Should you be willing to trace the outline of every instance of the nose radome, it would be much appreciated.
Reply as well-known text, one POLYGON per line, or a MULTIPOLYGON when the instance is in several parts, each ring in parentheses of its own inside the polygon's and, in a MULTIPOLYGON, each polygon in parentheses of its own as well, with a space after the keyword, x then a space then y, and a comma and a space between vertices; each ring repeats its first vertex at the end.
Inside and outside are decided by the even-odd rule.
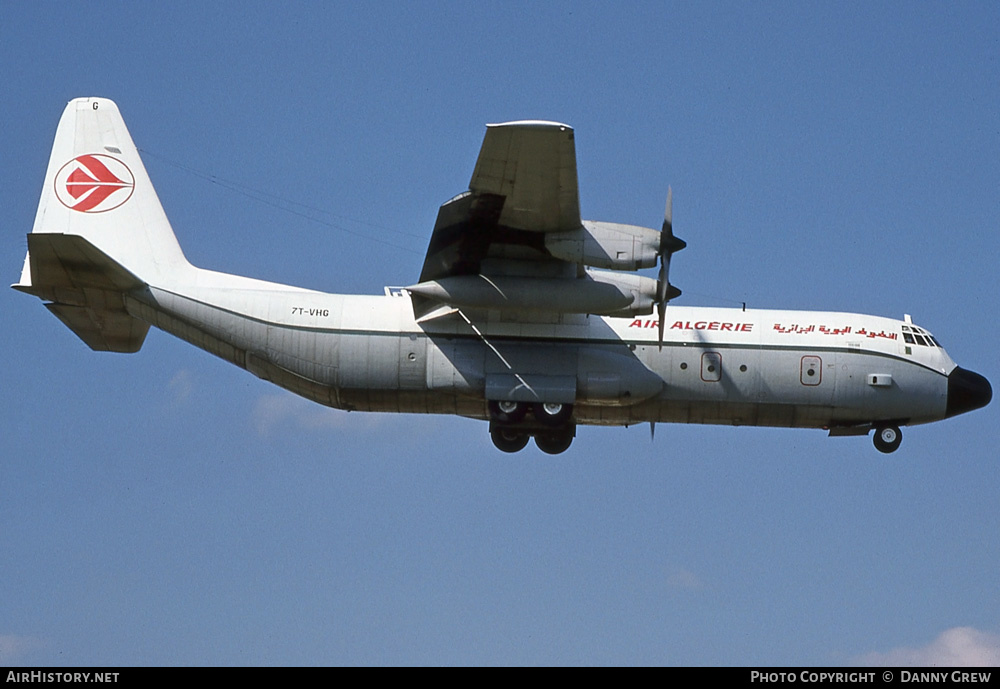
POLYGON ((988 380, 982 375, 957 366, 948 377, 948 390, 946 416, 950 417, 984 407, 992 400, 992 389, 988 380))

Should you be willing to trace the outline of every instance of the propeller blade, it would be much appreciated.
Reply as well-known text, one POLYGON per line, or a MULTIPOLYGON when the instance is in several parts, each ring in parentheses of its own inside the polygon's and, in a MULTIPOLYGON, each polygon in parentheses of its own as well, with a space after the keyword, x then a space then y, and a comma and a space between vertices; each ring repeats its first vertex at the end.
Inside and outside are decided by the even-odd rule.
POLYGON ((658 275, 657 294, 656 298, 657 302, 663 301, 666 297, 668 281, 668 259, 662 255, 660 257, 660 266, 658 275))
MULTIPOLYGON (((668 186, 668 190, 664 220, 661 232, 668 236, 672 236, 672 187, 668 186)), ((663 247, 661 242, 661 256, 664 251, 665 247, 663 247)))
POLYGON ((672 221, 672 188, 668 187, 667 199, 663 225, 662 224, 659 252, 661 259, 685 248, 687 243, 683 240, 678 238, 673 235, 672 221))
POLYGON ((686 243, 673 235, 672 222, 672 187, 668 186, 668 190, 663 223, 661 231, 659 251, 660 265, 657 288, 658 336, 659 349, 662 351, 666 305, 669 300, 679 295, 680 291, 669 284, 669 265, 672 254, 686 247, 686 243))
POLYGON ((664 333, 665 319, 666 299, 662 299, 657 303, 658 319, 658 346, 660 351, 662 351, 664 333))

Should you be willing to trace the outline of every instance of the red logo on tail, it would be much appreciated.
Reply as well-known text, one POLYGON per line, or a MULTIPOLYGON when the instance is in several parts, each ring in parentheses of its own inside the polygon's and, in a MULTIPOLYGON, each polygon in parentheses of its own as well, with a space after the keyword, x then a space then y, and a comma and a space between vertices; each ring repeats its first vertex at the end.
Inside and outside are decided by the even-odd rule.
POLYGON ((114 157, 102 154, 85 154, 77 157, 65 164, 55 176, 54 185, 57 198, 70 209, 82 212, 96 213, 108 211, 119 207, 129 200, 134 189, 134 178, 128 167, 121 161, 114 157))

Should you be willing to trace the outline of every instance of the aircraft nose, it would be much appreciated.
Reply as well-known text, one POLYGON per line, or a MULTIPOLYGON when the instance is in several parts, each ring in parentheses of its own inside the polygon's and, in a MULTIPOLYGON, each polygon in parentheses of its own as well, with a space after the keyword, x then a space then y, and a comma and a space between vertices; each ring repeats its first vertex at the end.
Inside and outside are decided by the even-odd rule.
POLYGON ((950 417, 986 406, 992 400, 992 389, 988 380, 982 375, 957 366, 948 377, 947 409, 946 416, 950 417))

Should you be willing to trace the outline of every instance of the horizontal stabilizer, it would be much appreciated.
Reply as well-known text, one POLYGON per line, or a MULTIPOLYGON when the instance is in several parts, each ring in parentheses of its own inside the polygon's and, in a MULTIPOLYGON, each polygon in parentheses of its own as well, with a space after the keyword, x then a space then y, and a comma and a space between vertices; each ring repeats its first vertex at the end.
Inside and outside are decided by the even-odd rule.
POLYGON ((124 310, 98 310, 88 307, 52 303, 45 306, 93 350, 126 353, 133 353, 140 350, 150 325, 128 315, 124 310))
POLYGON ((129 315, 125 306, 125 294, 145 288, 144 283, 82 237, 72 235, 31 233, 27 237, 29 250, 20 282, 11 287, 50 302, 46 307, 91 348, 98 351, 132 352, 139 351, 150 325, 129 315))
POLYGON ((33 234, 27 234, 28 246, 28 258, 25 271, 19 284, 11 285, 16 289, 50 301, 65 301, 66 292, 79 292, 88 288, 121 292, 125 292, 144 287, 144 283, 84 238, 78 236, 61 234, 33 234))

